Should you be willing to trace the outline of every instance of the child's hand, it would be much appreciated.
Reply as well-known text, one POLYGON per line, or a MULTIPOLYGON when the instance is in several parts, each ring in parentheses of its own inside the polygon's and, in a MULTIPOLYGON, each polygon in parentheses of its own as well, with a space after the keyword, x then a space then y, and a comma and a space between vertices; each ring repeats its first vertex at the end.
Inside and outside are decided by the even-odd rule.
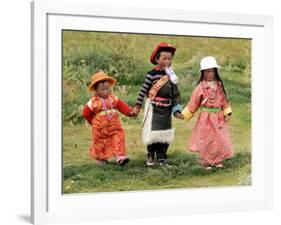
POLYGON ((135 118, 139 115, 136 114, 132 111, 129 113, 129 117, 135 118))
POLYGON ((140 112, 140 107, 136 106, 133 108, 133 113, 134 117, 137 117, 140 112))
POLYGON ((231 117, 229 114, 224 117, 225 121, 225 122, 229 122, 231 117))
POLYGON ((175 115, 175 117, 179 119, 184 120, 184 117, 181 112, 176 112, 175 115))

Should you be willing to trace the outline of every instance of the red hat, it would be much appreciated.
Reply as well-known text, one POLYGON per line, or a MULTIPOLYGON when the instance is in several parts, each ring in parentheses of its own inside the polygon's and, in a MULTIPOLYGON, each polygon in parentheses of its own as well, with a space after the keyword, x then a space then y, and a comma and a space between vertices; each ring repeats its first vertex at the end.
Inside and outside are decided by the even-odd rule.
POLYGON ((170 44, 165 42, 162 42, 158 44, 154 49, 150 57, 150 60, 152 64, 157 65, 157 63, 155 59, 156 56, 159 51, 167 51, 172 53, 172 57, 173 56, 176 50, 177 49, 170 44))

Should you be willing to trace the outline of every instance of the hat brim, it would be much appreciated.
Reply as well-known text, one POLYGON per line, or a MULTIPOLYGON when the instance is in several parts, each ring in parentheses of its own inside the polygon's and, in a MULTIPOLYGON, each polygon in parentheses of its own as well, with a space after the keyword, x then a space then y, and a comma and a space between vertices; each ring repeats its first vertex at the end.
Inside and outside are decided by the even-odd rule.
POLYGON ((98 83, 99 82, 104 81, 108 81, 110 83, 110 87, 114 86, 116 84, 117 80, 113 78, 109 77, 106 77, 98 79, 96 81, 91 83, 88 87, 88 91, 90 92, 94 90, 94 85, 98 83))
POLYGON ((153 52, 151 55, 150 60, 152 64, 157 65, 158 63, 156 61, 156 54, 157 56, 158 52, 163 51, 171 52, 173 57, 174 53, 175 55, 176 48, 171 46, 161 46, 154 51, 153 52))
POLYGON ((214 68, 220 68, 222 67, 218 65, 214 67, 202 68, 199 70, 201 71, 214 68))

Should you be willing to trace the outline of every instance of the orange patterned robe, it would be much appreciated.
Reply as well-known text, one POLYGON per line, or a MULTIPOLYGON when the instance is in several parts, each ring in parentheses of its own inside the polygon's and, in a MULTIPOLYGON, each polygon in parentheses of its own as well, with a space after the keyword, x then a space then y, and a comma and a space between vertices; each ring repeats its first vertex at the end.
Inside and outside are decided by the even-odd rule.
POLYGON ((207 81, 202 81, 195 89, 192 94, 191 99, 187 106, 183 111, 183 114, 186 120, 189 120, 197 110, 199 107, 214 108, 219 108, 217 112, 210 112, 203 109, 200 113, 197 121, 193 130, 190 142, 187 148, 192 152, 198 152, 200 155, 201 163, 205 166, 209 165, 213 165, 233 156, 233 149, 229 133, 227 124, 224 119, 224 116, 232 112, 224 94, 222 87, 220 83, 216 81, 214 82, 212 88, 207 81))
POLYGON ((125 103, 118 99, 119 98, 111 93, 104 101, 108 110, 106 114, 102 100, 99 96, 93 96, 86 106, 85 106, 83 114, 84 116, 92 126, 92 142, 90 146, 89 153, 90 157, 97 160, 106 160, 113 156, 117 158, 121 158, 126 155, 125 142, 125 134, 120 121, 117 111, 118 110, 128 116, 131 110, 125 103), (89 118, 89 113, 85 113, 88 111, 91 113, 89 118), (88 110, 90 107, 90 111, 88 110))

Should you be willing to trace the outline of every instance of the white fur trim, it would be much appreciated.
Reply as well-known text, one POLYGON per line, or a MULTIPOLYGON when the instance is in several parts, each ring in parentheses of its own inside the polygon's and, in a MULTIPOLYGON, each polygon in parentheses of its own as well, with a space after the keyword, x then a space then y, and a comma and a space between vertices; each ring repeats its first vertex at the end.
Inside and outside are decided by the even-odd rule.
POLYGON ((152 108, 153 106, 151 104, 150 99, 147 99, 145 105, 144 113, 145 111, 143 122, 144 122, 143 126, 142 135, 142 140, 145 145, 148 145, 154 143, 166 143, 170 144, 173 142, 174 138, 174 129, 161 130, 157 131, 158 130, 153 131, 151 130, 152 122, 152 108))

